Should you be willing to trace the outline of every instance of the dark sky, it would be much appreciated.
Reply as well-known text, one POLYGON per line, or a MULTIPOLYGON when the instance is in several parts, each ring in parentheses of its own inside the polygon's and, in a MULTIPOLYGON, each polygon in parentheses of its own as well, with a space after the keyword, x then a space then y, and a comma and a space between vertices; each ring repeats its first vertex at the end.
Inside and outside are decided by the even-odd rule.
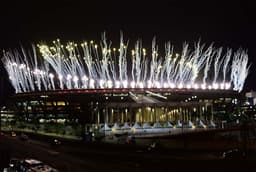
POLYGON ((179 49, 183 42, 187 41, 192 43, 200 38, 202 42, 209 43, 214 42, 216 46, 222 46, 226 48, 232 48, 235 50, 241 47, 248 50, 250 61, 252 64, 249 77, 246 82, 246 90, 252 89, 256 90, 256 84, 254 84, 256 77, 256 72, 255 68, 256 60, 256 50, 255 46, 256 34, 255 6, 253 2, 239 1, 201 1, 169 0, 171 1, 153 0, 152 2, 135 0, 101 1, 89 0, 79 1, 71 0, 53 1, 38 0, 33 3, 26 1, 21 2, 9 1, 6 3, 1 2, 0 19, 0 49, 16 48, 21 45, 28 45, 42 41, 51 41, 57 38, 64 40, 71 40, 78 41, 94 39, 99 40, 102 32, 106 31, 108 38, 117 42, 119 38, 120 29, 124 32, 124 36, 130 40, 131 44, 138 38, 142 38, 145 46, 150 45, 153 36, 157 37, 158 42, 163 49, 164 42, 171 41, 179 49))

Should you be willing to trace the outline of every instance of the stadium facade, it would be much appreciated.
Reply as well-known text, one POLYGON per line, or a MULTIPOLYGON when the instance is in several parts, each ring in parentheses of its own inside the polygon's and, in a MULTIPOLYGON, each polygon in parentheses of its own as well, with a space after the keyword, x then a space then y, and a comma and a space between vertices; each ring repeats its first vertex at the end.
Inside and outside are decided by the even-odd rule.
POLYGON ((158 132, 171 131, 162 129, 185 127, 190 128, 209 128, 218 126, 219 121, 223 121, 234 112, 234 107, 239 104, 239 98, 249 69, 247 52, 240 49, 234 53, 230 48, 225 53, 222 48, 215 48, 212 44, 207 47, 199 42, 192 48, 185 42, 181 54, 174 53, 174 48, 170 43, 166 43, 163 55, 158 49, 155 38, 152 40, 152 52, 148 54, 141 41, 137 41, 129 56, 128 41, 124 41, 122 34, 119 48, 111 48, 111 42, 106 39, 104 33, 99 45, 92 41, 79 44, 70 42, 65 45, 61 44, 60 40, 53 41, 53 45, 40 44, 32 47, 32 51, 21 50, 4 52, 2 60, 16 94, 10 98, 9 103, 2 112, 3 120, 7 121, 6 126, 14 126, 24 130, 30 130, 34 132, 56 133, 62 135, 83 136, 87 132, 110 134, 126 132, 131 133, 142 131, 158 132), (15 114, 10 116, 9 111, 15 114))
POLYGON ((92 132, 99 135, 101 131, 115 133, 123 131, 121 127, 130 127, 131 130, 139 126, 144 129, 157 128, 169 128, 177 127, 181 124, 186 128, 202 128, 221 127, 221 122, 229 119, 238 105, 241 96, 238 92, 229 90, 175 89, 103 89, 85 90, 60 90, 40 92, 22 93, 17 94, 10 98, 8 110, 13 112, 14 117, 9 116, 9 125, 11 120, 15 120, 15 128, 22 130, 36 132, 44 132, 77 137, 84 136, 85 133, 92 132))

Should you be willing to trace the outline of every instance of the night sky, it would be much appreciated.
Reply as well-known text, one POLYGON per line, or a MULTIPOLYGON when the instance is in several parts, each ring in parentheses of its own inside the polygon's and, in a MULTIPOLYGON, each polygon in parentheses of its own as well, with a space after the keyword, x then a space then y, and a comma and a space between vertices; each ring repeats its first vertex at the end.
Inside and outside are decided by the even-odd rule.
MULTIPOLYGON (((114 44, 118 44, 120 30, 123 31, 125 38, 129 39, 131 47, 139 37, 143 40, 144 46, 149 47, 154 36, 156 36, 159 45, 159 49, 164 48, 164 43, 170 40, 177 49, 181 48, 183 42, 186 41, 192 43, 199 40, 208 44, 214 42, 217 47, 231 48, 235 50, 239 48, 247 49, 252 66, 245 86, 245 90, 256 89, 256 73, 255 67, 256 61, 256 49, 255 45, 256 35, 256 21, 254 16, 256 15, 256 8, 253 2, 235 1, 224 2, 218 1, 199 1, 187 2, 183 0, 170 1, 154 0, 151 2, 135 0, 123 1, 83 1, 66 0, 53 2, 49 1, 40 0, 33 3, 29 2, 21 2, 7 1, 8 3, 1 2, 0 19, 1 23, 0 32, 0 49, 18 48, 22 45, 25 46, 43 41, 49 42, 54 39, 59 38, 64 41, 80 41, 93 39, 100 41, 101 33, 106 31, 107 37, 112 40, 114 44)), ((5 89, 7 89, 8 85, 4 83, 5 89)))

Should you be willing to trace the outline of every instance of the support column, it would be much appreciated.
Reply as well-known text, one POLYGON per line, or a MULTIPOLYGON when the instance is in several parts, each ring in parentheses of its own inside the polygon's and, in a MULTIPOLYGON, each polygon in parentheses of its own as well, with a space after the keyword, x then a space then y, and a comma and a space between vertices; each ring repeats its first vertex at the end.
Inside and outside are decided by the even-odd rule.
POLYGON ((129 109, 125 108, 125 122, 129 121, 128 120, 128 110, 129 109))
POLYGON ((211 120, 213 120, 213 104, 211 104, 211 120))
POLYGON ((104 110, 104 123, 108 123, 108 109, 107 106, 104 110))
POLYGON ((178 113, 179 117, 178 117, 181 122, 182 120, 182 110, 179 106, 178 113))
POLYGON ((199 116, 199 120, 201 120, 202 116, 202 107, 203 106, 199 105, 200 109, 199 107, 200 111, 199 116))
POLYGON ((113 108, 109 109, 111 110, 110 117, 110 122, 112 125, 114 116, 113 112, 114 112, 113 108))
POLYGON ((144 113, 144 107, 143 105, 141 109, 141 113, 142 119, 141 117, 142 121, 140 122, 144 123, 144 118, 145 120, 144 113))
POLYGON ((131 104, 129 107, 129 121, 126 122, 129 122, 129 125, 133 124, 132 123, 133 121, 134 123, 132 110, 131 104))
POLYGON ((100 111, 98 105, 96 109, 97 125, 99 125, 100 121, 100 111))
POLYGON ((121 122, 123 125, 124 121, 124 113, 122 108, 121 110, 121 122))
POLYGON ((156 111, 156 107, 154 105, 153 111, 154 117, 154 121, 152 122, 157 122, 157 116, 156 111))
POLYGON ((168 119, 168 108, 166 106, 164 111, 165 113, 165 122, 166 122, 170 121, 168 119))

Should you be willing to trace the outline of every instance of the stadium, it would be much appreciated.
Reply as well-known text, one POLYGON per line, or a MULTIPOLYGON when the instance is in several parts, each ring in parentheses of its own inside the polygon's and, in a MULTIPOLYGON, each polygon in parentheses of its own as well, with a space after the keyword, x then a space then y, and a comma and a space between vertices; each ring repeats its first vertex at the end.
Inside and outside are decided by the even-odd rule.
POLYGON ((249 71, 247 52, 240 49, 234 52, 230 49, 216 48, 212 44, 208 46, 199 42, 191 46, 187 43, 183 44, 181 54, 175 52, 173 47, 169 42, 165 44, 164 51, 159 51, 155 39, 153 39, 150 54, 142 45, 142 41, 136 41, 134 48, 129 48, 121 33, 119 48, 111 48, 111 41, 107 40, 105 34, 102 34, 102 40, 98 45, 95 41, 83 42, 79 45, 73 42, 63 45, 58 38, 51 46, 44 44, 33 45, 31 50, 24 49, 4 52, 3 61, 11 83, 16 93, 9 99, 8 104, 2 112, 5 127, 11 126, 24 131, 38 132, 80 138, 89 132, 98 135, 110 136, 114 134, 142 134, 146 135, 173 134, 179 134, 181 130, 187 132, 221 127, 234 111, 239 102, 240 94, 249 71))

